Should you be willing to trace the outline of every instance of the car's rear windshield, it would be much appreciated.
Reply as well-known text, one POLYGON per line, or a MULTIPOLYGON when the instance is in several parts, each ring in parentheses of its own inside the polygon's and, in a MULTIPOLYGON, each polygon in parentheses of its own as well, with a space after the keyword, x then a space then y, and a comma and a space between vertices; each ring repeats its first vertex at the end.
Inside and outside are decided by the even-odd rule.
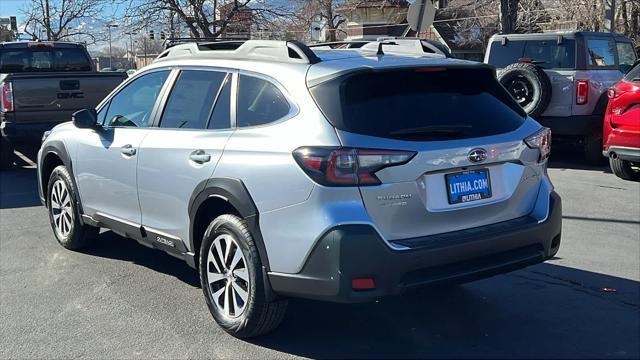
POLYGON ((636 83, 640 83, 640 62, 637 62, 633 68, 624 76, 624 81, 636 83))
POLYGON ((565 39, 559 44, 556 38, 552 40, 509 40, 503 45, 501 41, 496 41, 492 42, 489 54, 488 63, 499 68, 503 68, 511 64, 519 62, 521 58, 533 61, 539 66, 546 69, 557 68, 569 69, 575 67, 575 40, 565 39))
POLYGON ((90 60, 85 51, 79 48, 55 47, 29 47, 25 48, 4 48, 0 49, 0 73, 40 72, 79 71, 88 71, 92 69, 90 60))
POLYGON ((527 115, 497 81, 491 68, 413 68, 393 71, 365 71, 344 76, 322 83, 311 88, 311 93, 328 120, 338 129, 364 135, 413 141, 448 140, 487 136, 513 131, 522 125, 527 115))

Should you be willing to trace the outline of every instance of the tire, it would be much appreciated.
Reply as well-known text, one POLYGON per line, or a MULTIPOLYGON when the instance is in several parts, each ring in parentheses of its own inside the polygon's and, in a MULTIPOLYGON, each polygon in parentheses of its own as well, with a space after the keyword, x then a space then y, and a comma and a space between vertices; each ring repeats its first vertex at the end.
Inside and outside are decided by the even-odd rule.
POLYGON ((504 68, 498 75, 498 80, 529 115, 535 118, 541 115, 547 108, 551 99, 552 93, 552 88, 550 80, 546 73, 540 68, 532 64, 526 63, 514 63, 504 68))
POLYGON ((601 133, 596 133, 594 134, 585 136, 583 146, 584 157, 589 165, 600 166, 605 165, 606 159, 602 152, 603 146, 603 139, 601 133))
POLYGON ((5 139, 0 136, 0 170, 7 170, 11 169, 14 163, 14 156, 15 158, 13 147, 11 143, 5 139))
POLYGON ((57 241, 65 248, 71 250, 78 250, 89 247, 93 243, 99 232, 99 228, 80 223, 80 215, 77 203, 77 193, 70 175, 66 167, 61 165, 53 170, 48 181, 47 203, 50 223, 57 241))
POLYGON ((281 299, 268 301, 261 261, 253 238, 244 221, 235 215, 221 215, 211 222, 206 231, 201 245, 199 263, 200 277, 202 288, 208 308, 216 322, 228 333, 237 338, 247 338, 263 334, 274 330, 282 321, 286 312, 287 300, 281 299))
POLYGON ((634 170, 631 166, 631 162, 619 159, 609 158, 610 167, 613 173, 618 177, 625 180, 640 181, 640 171, 634 170))

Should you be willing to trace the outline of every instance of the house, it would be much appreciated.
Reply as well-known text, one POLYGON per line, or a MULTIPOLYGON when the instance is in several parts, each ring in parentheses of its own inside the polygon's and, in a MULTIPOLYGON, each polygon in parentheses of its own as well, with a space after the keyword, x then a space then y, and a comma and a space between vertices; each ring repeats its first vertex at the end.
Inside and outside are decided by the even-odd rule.
POLYGON ((343 5, 337 8, 336 12, 347 19, 345 29, 348 39, 374 39, 379 36, 401 36, 407 25, 401 25, 406 22, 406 14, 410 5, 409 1, 403 0, 371 0, 373 1, 350 2, 348 1, 343 5))
MULTIPOLYGON (((228 24, 220 36, 224 38, 251 38, 251 31, 253 14, 253 10, 247 6, 242 7, 242 8, 235 9, 235 3, 230 1, 229 3, 219 6, 217 10, 218 14, 217 19, 229 19, 228 24), (236 9, 233 14, 230 13, 236 9)), ((215 27, 220 28, 225 20, 218 20, 215 27)))

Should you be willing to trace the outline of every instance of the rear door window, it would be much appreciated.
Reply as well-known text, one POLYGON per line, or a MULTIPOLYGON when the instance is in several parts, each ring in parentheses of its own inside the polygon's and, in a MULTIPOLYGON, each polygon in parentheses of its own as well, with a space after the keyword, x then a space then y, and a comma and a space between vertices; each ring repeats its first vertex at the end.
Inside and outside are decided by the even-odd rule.
POLYGON ((162 128, 203 129, 207 128, 207 123, 209 119, 220 88, 227 77, 227 73, 218 71, 205 71, 183 70, 178 77, 169 96, 161 119, 160 126, 162 128))
POLYGON ((495 79, 492 70, 484 68, 453 68, 436 70, 419 69, 376 72, 364 72, 332 80, 316 86, 311 89, 312 94, 327 118, 337 129, 364 135, 412 141, 430 141, 460 139, 494 135, 515 130, 524 123, 526 115, 522 109, 495 79))
POLYGON ((612 67, 616 65, 616 45, 614 39, 587 39, 588 62, 589 66, 597 68, 604 67, 612 67))

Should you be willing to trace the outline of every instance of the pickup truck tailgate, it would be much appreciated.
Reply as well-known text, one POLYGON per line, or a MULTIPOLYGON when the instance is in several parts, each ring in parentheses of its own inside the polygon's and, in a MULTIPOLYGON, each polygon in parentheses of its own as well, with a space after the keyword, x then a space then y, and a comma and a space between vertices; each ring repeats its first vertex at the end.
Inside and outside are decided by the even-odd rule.
POLYGON ((102 73, 94 72, 90 73, 86 73, 13 74, 4 80, 11 81, 13 86, 15 113, 15 121, 24 123, 31 122, 55 122, 68 121, 72 113, 80 109, 94 107, 119 84, 124 80, 125 75, 120 73, 102 73))

